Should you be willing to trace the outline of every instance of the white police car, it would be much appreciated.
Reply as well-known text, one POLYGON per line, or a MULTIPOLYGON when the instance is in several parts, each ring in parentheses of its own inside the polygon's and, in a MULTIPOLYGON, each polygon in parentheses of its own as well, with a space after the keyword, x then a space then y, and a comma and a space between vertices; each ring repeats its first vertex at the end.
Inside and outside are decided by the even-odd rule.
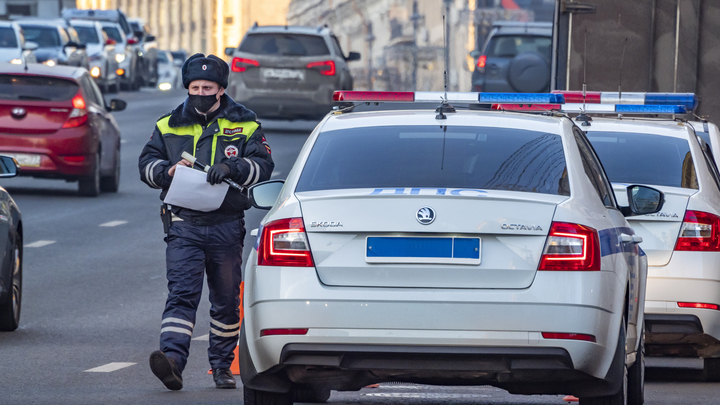
MULTIPOLYGON (((604 171, 585 135, 566 117, 490 111, 439 109, 364 112, 336 112, 327 116, 310 135, 285 183, 267 182, 250 188, 256 207, 273 207, 263 221, 245 272, 244 318, 240 335, 240 365, 246 404, 279 404, 293 401, 324 402, 332 390, 358 390, 371 383, 395 381, 447 385, 489 384, 522 394, 575 394, 586 404, 642 404, 644 364, 638 325, 642 325, 646 271, 635 236, 624 215, 657 212, 663 205, 662 192, 644 186, 630 187, 631 207, 619 207, 604 171)), ((335 99, 346 102, 437 101, 439 93, 336 92, 335 99)), ((455 93, 447 96, 452 103, 533 102, 562 102, 562 96, 455 93)))
MULTIPOLYGON (((660 355, 704 358, 704 373, 707 380, 720 381, 720 255, 720 180, 709 145, 699 135, 703 128, 703 123, 680 122, 669 118, 663 120, 603 118, 594 117, 588 126, 582 126, 601 160, 622 205, 627 184, 644 184, 664 191, 666 202, 661 211, 655 214, 635 217, 628 219, 635 232, 644 239, 642 248, 646 253, 649 266, 645 314, 646 349, 648 355, 660 355)), ((675 94, 629 93, 627 98, 639 103, 652 97, 654 103, 662 102, 664 98, 668 104, 681 104, 686 110, 692 110, 697 102, 693 94, 675 94)), ((617 93, 598 93, 611 104, 617 103, 617 93)), ((667 109, 666 114, 683 113, 673 107, 667 109)), ((601 111, 591 102, 586 111, 601 111)), ((707 130, 708 139, 718 131, 707 130)), ((567 98, 572 99, 572 94, 564 93, 567 98)))

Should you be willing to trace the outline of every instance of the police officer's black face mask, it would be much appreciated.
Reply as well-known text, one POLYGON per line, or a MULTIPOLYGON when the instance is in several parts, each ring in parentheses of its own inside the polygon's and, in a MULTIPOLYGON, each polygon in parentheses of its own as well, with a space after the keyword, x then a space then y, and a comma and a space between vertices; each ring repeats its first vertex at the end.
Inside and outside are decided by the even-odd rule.
POLYGON ((201 113, 205 113, 209 111, 218 100, 218 93, 210 95, 193 95, 188 93, 188 98, 190 105, 196 109, 201 113))

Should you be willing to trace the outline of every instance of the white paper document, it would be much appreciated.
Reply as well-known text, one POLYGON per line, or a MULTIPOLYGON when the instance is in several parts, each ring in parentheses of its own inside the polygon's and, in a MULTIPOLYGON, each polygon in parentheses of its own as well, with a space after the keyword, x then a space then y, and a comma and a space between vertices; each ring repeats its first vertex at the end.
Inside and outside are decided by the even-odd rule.
POLYGON ((204 212, 214 211, 220 207, 227 193, 229 186, 227 183, 223 182, 217 185, 212 185, 206 181, 207 173, 196 169, 178 165, 175 172, 172 182, 164 201, 167 204, 204 212))

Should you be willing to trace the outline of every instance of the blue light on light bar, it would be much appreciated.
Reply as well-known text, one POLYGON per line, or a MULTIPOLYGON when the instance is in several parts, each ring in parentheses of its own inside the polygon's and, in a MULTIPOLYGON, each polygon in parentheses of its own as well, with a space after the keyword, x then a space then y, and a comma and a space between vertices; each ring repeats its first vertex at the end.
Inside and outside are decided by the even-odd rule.
POLYGON ((622 104, 617 104, 615 107, 615 113, 638 114, 686 114, 688 109, 683 105, 644 105, 622 104))
POLYGON ((480 93, 478 99, 480 103, 499 104, 564 104, 565 102, 564 94, 542 93, 480 93))
POLYGON ((645 103, 649 105, 653 104, 656 105, 679 105, 684 106, 689 110, 693 110, 697 107, 698 101, 696 95, 693 93, 647 93, 645 96, 645 103))

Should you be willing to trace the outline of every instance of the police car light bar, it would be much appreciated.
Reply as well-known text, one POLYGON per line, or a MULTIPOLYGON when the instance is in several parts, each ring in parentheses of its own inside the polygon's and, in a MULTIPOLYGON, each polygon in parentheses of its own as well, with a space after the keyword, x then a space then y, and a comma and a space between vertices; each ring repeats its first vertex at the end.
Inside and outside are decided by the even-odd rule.
POLYGON ((596 104, 568 103, 563 105, 557 104, 533 104, 525 105, 503 104, 494 104, 492 109, 511 111, 554 111, 568 113, 610 114, 633 114, 637 115, 654 114, 686 114, 688 111, 686 106, 682 105, 657 105, 623 104, 596 104))
POLYGON ((333 102, 416 102, 439 103, 443 101, 476 104, 535 104, 539 103, 548 104, 564 104, 565 98, 563 94, 543 93, 489 93, 467 92, 395 92, 373 91, 334 91, 333 102))
POLYGON ((631 92, 624 92, 621 94, 617 92, 586 92, 583 98, 583 91, 560 91, 556 90, 552 93, 561 94, 565 96, 566 103, 605 104, 615 105, 619 104, 650 105, 662 105, 675 106, 680 105, 691 111, 697 107, 698 101, 695 93, 653 93, 631 92))

